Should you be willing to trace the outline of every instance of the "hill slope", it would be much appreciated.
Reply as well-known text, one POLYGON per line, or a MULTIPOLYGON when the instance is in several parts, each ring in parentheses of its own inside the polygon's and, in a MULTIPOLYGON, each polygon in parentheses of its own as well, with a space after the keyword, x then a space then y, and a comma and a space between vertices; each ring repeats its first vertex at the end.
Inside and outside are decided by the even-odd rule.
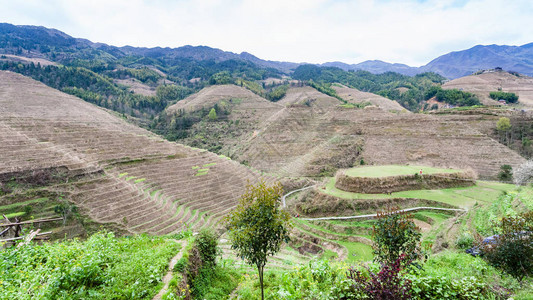
MULTIPOLYGON (((45 182, 50 190, 59 191, 92 219, 104 223, 113 223, 131 232, 147 232, 157 234, 173 233, 187 226, 197 229, 204 226, 217 225, 216 221, 233 207, 248 181, 255 182, 260 176, 237 163, 208 152, 169 142, 124 121, 99 108, 72 96, 60 92, 28 78, 9 72, 0 72, 0 156, 0 180, 4 181, 14 177, 23 177, 29 174, 43 171, 63 174, 64 181, 58 185, 54 182, 45 182)), ((8 197, 17 201, 17 194, 25 192, 18 190, 8 197)))
POLYGON ((489 97, 490 92, 494 92, 500 89, 505 92, 513 92, 519 96, 519 102, 528 106, 533 106, 533 77, 523 76, 518 77, 507 72, 493 72, 467 76, 456 79, 445 83, 442 87, 445 89, 459 89, 464 91, 471 92, 479 96, 483 102, 492 101, 489 97))

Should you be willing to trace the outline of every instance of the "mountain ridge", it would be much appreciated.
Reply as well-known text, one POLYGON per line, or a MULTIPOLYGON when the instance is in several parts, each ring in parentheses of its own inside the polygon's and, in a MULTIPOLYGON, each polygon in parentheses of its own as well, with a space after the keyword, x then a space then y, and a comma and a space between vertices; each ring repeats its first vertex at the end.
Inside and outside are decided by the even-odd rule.
MULTIPOLYGON (((250 62, 261 67, 275 69, 287 74, 303 63, 275 61, 261 59, 250 53, 244 51, 239 54, 203 45, 197 46, 187 45, 175 48, 165 47, 140 47, 126 46, 118 47, 81 38, 75 38, 59 30, 41 26, 25 25, 14 25, 6 23, 0 23, 0 52, 7 54, 21 54, 26 49, 26 54, 49 58, 51 52, 62 49, 71 51, 75 50, 88 52, 78 55, 84 57, 91 55, 98 55, 102 57, 110 56, 117 58, 129 55, 136 55, 151 58, 206 60, 212 60, 218 62, 230 60, 236 60, 250 62)), ((479 70, 499 67, 511 71, 533 76, 533 42, 519 46, 497 45, 477 45, 465 50, 454 51, 440 56, 420 67, 413 67, 399 63, 390 63, 379 60, 369 60, 354 64, 335 61, 314 65, 339 68, 347 71, 354 70, 362 70, 376 74, 388 72, 395 72, 410 76, 425 72, 434 72, 451 79, 469 75, 479 70)), ((55 58, 60 60, 70 58, 73 54, 66 52, 55 58)))

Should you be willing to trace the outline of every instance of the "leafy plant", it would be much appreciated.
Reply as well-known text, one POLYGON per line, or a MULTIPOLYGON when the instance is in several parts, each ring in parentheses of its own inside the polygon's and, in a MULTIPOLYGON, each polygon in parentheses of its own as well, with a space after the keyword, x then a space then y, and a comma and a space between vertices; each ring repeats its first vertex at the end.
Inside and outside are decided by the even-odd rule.
POLYGON ((235 210, 226 217, 226 226, 229 231, 229 236, 232 244, 232 248, 236 250, 238 256, 244 259, 248 264, 257 266, 261 288, 261 298, 264 299, 264 267, 267 261, 268 257, 279 251, 281 246, 282 242, 289 242, 290 214, 285 211, 280 209, 280 200, 283 194, 282 185, 278 183, 268 188, 264 181, 260 181, 256 186, 248 185, 246 191, 241 197, 235 210))
POLYGON ((512 166, 508 165, 509 164, 505 164, 500 167, 500 171, 498 174, 498 179, 501 181, 512 181, 513 175, 512 170, 512 166))
POLYGON ((520 280, 527 276, 531 275, 533 271, 533 211, 530 211, 518 216, 503 217, 501 221, 500 226, 502 233, 496 237, 494 243, 486 243, 482 245, 483 247, 484 258, 495 267, 499 268, 520 280))
POLYGON ((384 212, 378 212, 377 218, 373 228, 372 235, 374 242, 373 246, 374 250, 375 260, 382 264, 391 266, 395 264, 403 253, 407 258, 400 261, 411 264, 410 263, 418 259, 423 255, 420 246, 421 234, 412 220, 412 215, 404 212, 399 212, 397 208, 391 208, 384 212))
POLYGON ((390 265, 386 264, 382 264, 381 270, 377 274, 372 272, 367 267, 368 277, 361 271, 353 268, 350 269, 348 277, 354 282, 352 287, 356 290, 362 290, 370 299, 382 300, 411 299, 411 281, 400 276, 403 266, 410 264, 408 256, 404 253, 398 257, 394 263, 390 265))
POLYGON ((195 245, 198 249, 203 263, 208 264, 215 267, 216 262, 216 258, 220 251, 218 248, 218 242, 217 237, 211 230, 203 229, 198 235, 195 240, 195 245))

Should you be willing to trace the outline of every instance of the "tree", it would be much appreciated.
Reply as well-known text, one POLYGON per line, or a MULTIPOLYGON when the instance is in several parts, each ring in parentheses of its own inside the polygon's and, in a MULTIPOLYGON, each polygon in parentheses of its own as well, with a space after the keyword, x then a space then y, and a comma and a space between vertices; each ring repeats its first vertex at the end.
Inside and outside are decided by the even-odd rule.
POLYGON ((513 175, 512 170, 512 166, 507 164, 501 165, 500 170, 500 171, 498 174, 498 179, 501 181, 512 181, 513 175))
POLYGON ((515 94, 514 93, 510 93, 499 91, 495 92, 490 92, 489 97, 495 100, 504 100, 509 103, 514 103, 518 102, 519 97, 515 94))
POLYGON ((509 142, 508 135, 509 130, 510 132, 511 126, 510 119, 506 117, 502 117, 497 121, 496 128, 499 133, 500 133, 500 137, 503 141, 503 135, 505 135, 505 141, 509 142))
POLYGON ((533 160, 529 160, 516 169, 513 175, 514 175, 514 183, 518 185, 522 185, 526 183, 530 180, 533 179, 533 160))
POLYGON ((229 232, 229 238, 232 244, 232 248, 236 250, 237 254, 249 264, 257 266, 261 289, 261 299, 264 299, 263 270, 269 256, 273 255, 280 250, 281 244, 289 241, 289 231, 291 226, 289 213, 280 209, 280 201, 283 191, 280 183, 267 187, 264 181, 260 181, 256 186, 248 185, 245 192, 241 197, 235 210, 226 217, 226 227, 229 232))
POLYGON ((217 118, 217 114, 215 108, 211 108, 210 113, 209 111, 208 118, 211 120, 216 120, 217 118))
POLYGON ((422 256, 420 245, 421 234, 412 220, 412 216, 404 212, 399 212, 396 208, 392 208, 384 212, 378 212, 376 223, 373 227, 372 235, 374 242, 373 249, 374 247, 375 260, 384 265, 393 265, 399 259, 401 255, 406 254, 406 261, 410 263, 416 260, 422 256))

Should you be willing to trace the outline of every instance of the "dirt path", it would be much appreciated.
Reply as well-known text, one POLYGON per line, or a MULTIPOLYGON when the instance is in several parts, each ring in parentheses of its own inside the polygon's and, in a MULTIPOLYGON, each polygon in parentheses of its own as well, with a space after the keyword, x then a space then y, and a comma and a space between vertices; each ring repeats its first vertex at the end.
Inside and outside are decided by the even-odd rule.
MULTIPOLYGON (((303 220, 310 220, 308 221, 317 220, 338 220, 357 219, 374 218, 378 215, 376 214, 368 214, 364 215, 349 216, 335 217, 330 217, 308 218, 300 218, 303 220)), ((424 210, 450 211, 462 212, 466 212, 468 210, 460 209, 443 208, 435 207, 413 207, 415 208, 410 208, 399 210, 399 212, 406 212, 424 210)))
POLYGON ((154 296, 153 300, 161 300, 163 295, 167 292, 170 280, 172 279, 173 273, 173 269, 176 264, 181 258, 183 254, 183 250, 185 249, 187 242, 182 240, 178 241, 181 246, 181 247, 177 255, 172 258, 169 264, 169 269, 165 276, 164 276, 162 281, 164 284, 163 288, 162 288, 156 296, 154 296))

